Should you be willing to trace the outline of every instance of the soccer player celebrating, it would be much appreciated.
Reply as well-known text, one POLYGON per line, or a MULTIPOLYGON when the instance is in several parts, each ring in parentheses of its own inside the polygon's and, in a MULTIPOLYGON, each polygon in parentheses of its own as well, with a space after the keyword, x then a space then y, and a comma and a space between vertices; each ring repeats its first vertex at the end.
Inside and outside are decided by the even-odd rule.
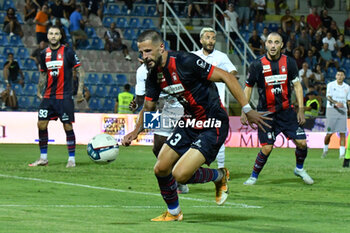
POLYGON ((161 91, 165 92, 177 98, 184 108, 184 114, 160 151, 154 169, 162 196, 167 205, 168 209, 164 214, 152 219, 152 221, 180 221, 184 218, 179 205, 177 190, 177 182, 184 184, 189 183, 203 183, 213 181, 216 187, 216 201, 218 205, 222 205, 228 197, 228 191, 226 169, 212 169, 200 167, 205 163, 209 165, 215 158, 228 133, 229 125, 228 115, 221 105, 219 96, 214 82, 225 82, 230 91, 242 106, 247 115, 250 124, 256 124, 260 127, 267 124, 263 121, 270 118, 265 117, 251 109, 235 76, 211 65, 192 53, 166 51, 160 34, 153 30, 146 30, 138 38, 138 48, 143 60, 149 71, 146 82, 146 93, 144 105, 139 115, 138 121, 134 130, 123 138, 122 144, 126 146, 132 142, 143 129, 143 112, 154 110, 161 91))
MULTIPOLYGON (((342 70, 338 70, 336 74, 336 80, 331 82, 327 84, 327 92, 326 96, 327 100, 326 115, 326 127, 327 133, 324 140, 324 147, 323 151, 322 158, 326 157, 328 151, 328 147, 332 134, 339 131, 340 137, 339 159, 343 159, 345 154, 345 135, 347 131, 347 113, 348 111, 347 104, 349 104, 350 98, 350 86, 344 82, 345 76, 345 72, 342 70)), ((350 164, 344 160, 344 165, 350 164)))
MULTIPOLYGON (((305 123, 302 87, 298 77, 298 69, 295 60, 281 53, 281 49, 283 46, 282 37, 277 33, 272 32, 268 36, 265 45, 267 54, 257 59, 250 65, 248 77, 246 81, 246 86, 244 92, 248 100, 250 100, 253 86, 257 84, 259 96, 258 111, 268 111, 267 115, 274 119, 271 121, 266 121, 273 127, 269 128, 265 128, 265 132, 258 128, 258 137, 262 147, 256 159, 251 176, 244 184, 247 185, 254 185, 273 148, 273 145, 278 134, 282 132, 284 135, 293 140, 296 146, 295 157, 296 155, 296 167, 293 174, 302 178, 306 184, 313 184, 314 182, 310 176, 306 172, 303 168, 304 161, 307 155, 307 151, 306 136, 304 130, 301 125, 305 123), (292 85, 296 94, 299 108, 297 115, 293 109, 292 110, 290 97, 291 97, 292 85)), ((244 125, 246 121, 246 114, 242 111, 241 120, 244 125)))
POLYGON ((75 167, 75 135, 73 129, 72 122, 74 122, 73 82, 73 68, 76 71, 79 78, 77 97, 77 101, 80 102, 84 100, 83 94, 84 80, 84 73, 80 66, 81 65, 79 60, 72 48, 64 46, 60 42, 62 35, 60 29, 56 26, 51 26, 48 31, 47 38, 48 36, 49 46, 41 52, 40 76, 38 86, 37 96, 42 100, 39 107, 38 116, 39 144, 41 154, 39 159, 28 165, 31 166, 46 166, 48 163, 47 155, 48 139, 48 124, 50 120, 55 120, 59 117, 63 125, 67 138, 67 144, 69 157, 66 167, 75 167), (42 93, 45 86, 45 89, 43 96, 42 93))
MULTIPOLYGON (((202 49, 195 52, 193 52, 207 62, 215 66, 235 75, 237 74, 237 70, 235 66, 231 62, 227 55, 215 49, 216 39, 216 31, 212 28, 206 27, 201 30, 200 35, 200 42, 202 45, 202 49)), ((222 102, 223 106, 227 106, 225 104, 226 90, 225 83, 219 82, 215 82, 216 86, 217 86, 221 102, 222 102)), ((225 145, 223 144, 220 149, 218 154, 216 158, 218 166, 218 168, 223 168, 225 160, 225 145)))

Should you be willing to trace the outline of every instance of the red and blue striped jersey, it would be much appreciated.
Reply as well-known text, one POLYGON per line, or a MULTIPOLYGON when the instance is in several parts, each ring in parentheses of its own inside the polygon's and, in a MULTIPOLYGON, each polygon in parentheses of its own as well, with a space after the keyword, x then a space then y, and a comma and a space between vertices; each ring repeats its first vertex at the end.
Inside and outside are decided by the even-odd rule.
POLYGON ((258 111, 262 111, 277 112, 291 107, 291 100, 292 82, 299 80, 298 73, 298 69, 296 63, 294 59, 283 54, 276 60, 269 60, 266 55, 262 56, 263 57, 257 59, 250 65, 249 70, 248 76, 246 82, 246 86, 253 87, 256 82, 259 96, 259 102, 257 108, 258 111))
POLYGON ((80 66, 80 62, 78 57, 75 53, 72 48, 61 45, 57 50, 53 50, 49 47, 45 49, 41 52, 41 61, 40 70, 47 73, 47 81, 45 90, 44 94, 44 98, 50 98, 59 99, 68 98, 72 98, 73 92, 73 68, 80 66))
POLYGON ((195 119, 198 121, 204 121, 210 119, 218 119, 224 122, 228 122, 228 116, 226 111, 221 102, 216 85, 210 80, 212 73, 215 67, 205 61, 198 56, 192 53, 182 52, 170 52, 169 51, 165 67, 150 70, 146 82, 146 95, 145 99, 151 101, 157 101, 162 91, 175 97, 184 107, 184 119, 195 119))

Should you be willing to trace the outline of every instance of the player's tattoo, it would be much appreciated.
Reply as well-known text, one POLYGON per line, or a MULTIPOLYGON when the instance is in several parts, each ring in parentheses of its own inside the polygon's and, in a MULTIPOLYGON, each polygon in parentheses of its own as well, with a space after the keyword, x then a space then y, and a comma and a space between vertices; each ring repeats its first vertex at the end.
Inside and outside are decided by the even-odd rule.
POLYGON ((40 72, 40 74, 38 84, 38 93, 42 93, 43 90, 46 85, 47 81, 47 73, 45 72, 40 72))
POLYGON ((79 79, 78 89, 78 93, 83 93, 84 83, 85 77, 85 73, 83 69, 82 70, 81 66, 79 66, 75 68, 75 70, 77 73, 77 75, 79 79))

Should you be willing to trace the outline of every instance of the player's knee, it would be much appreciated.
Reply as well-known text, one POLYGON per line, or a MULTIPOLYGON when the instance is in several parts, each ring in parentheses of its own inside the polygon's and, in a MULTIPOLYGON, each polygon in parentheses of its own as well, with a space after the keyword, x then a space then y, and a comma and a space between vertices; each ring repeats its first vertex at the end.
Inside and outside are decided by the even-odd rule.
POLYGON ((302 140, 304 141, 301 141, 297 143, 297 147, 300 149, 306 149, 307 147, 307 145, 306 140, 302 140))
POLYGON ((161 177, 169 175, 170 173, 169 169, 165 166, 161 166, 161 164, 157 162, 155 166, 154 167, 154 174, 159 177, 161 177))
POLYGON ((182 184, 186 184, 186 183, 190 177, 188 177, 185 175, 178 172, 173 171, 173 176, 177 182, 182 184))
POLYGON ((270 154, 273 148, 273 145, 267 145, 263 146, 261 150, 263 154, 268 155, 270 154))
POLYGON ((47 129, 47 122, 43 121, 38 121, 37 125, 39 130, 43 130, 47 129))

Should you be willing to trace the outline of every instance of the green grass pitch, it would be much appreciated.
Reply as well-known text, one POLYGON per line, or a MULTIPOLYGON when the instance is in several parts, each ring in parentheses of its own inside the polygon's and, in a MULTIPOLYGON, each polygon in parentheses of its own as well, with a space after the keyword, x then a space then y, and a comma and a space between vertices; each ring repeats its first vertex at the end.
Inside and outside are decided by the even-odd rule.
MULTIPOLYGON (((150 222, 150 219, 161 214, 167 208, 160 195, 157 183, 153 173, 155 158, 151 151, 151 147, 141 146, 121 147, 117 160, 107 165, 94 164, 86 155, 86 146, 81 145, 77 146, 76 158, 77 168, 65 169, 67 158, 66 146, 49 145, 49 165, 45 167, 30 167, 26 165, 39 157, 38 145, 0 144, 0 232, 143 232, 178 232, 273 232, 277 233, 298 232, 350 232, 350 181, 350 169, 342 169, 342 160, 338 160, 338 150, 330 150, 326 159, 320 159, 322 151, 318 149, 310 149, 305 165, 306 170, 315 179, 315 184, 310 186, 303 183, 301 179, 294 175, 295 157, 293 149, 274 149, 255 186, 246 186, 242 184, 249 176, 259 148, 226 148, 226 164, 230 171, 231 179, 229 183, 230 195, 225 205, 220 207, 215 204, 214 183, 190 185, 190 194, 180 195, 180 204, 185 216, 183 222, 150 222)), ((216 167, 215 161, 211 167, 216 167)))

